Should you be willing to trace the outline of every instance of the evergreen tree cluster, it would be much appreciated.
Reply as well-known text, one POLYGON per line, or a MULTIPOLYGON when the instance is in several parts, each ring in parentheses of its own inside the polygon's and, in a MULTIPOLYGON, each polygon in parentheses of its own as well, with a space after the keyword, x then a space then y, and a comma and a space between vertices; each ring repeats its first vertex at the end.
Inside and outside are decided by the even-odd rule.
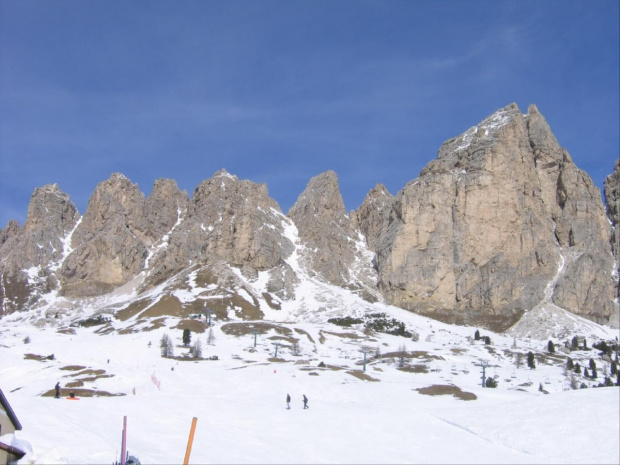
POLYGON ((480 331, 477 329, 474 334, 474 340, 478 341, 479 340, 483 340, 483 341, 486 345, 490 345, 491 343, 491 339, 489 336, 481 335, 480 331))

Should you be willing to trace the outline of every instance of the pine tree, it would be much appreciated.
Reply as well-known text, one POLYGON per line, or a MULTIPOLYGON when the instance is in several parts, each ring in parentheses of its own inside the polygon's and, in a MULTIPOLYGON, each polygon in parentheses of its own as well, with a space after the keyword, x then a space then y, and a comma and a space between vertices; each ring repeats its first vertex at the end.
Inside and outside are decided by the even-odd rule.
POLYGON ((530 350, 527 355, 527 364, 530 369, 535 369, 536 365, 535 364, 535 360, 534 355, 530 350))
POLYGON ((476 341, 480 339, 480 334, 479 330, 476 330, 474 336, 474 338, 476 341))
POLYGON ((566 365, 566 369, 569 370, 573 370, 574 368, 574 364, 571 358, 569 357, 568 357, 566 365))
POLYGON ((611 363, 610 374, 612 376, 616 375, 617 371, 617 364, 615 361, 611 363))
POLYGON ((579 343, 578 336, 574 336, 571 341, 571 350, 578 350, 579 348, 579 343))
POLYGON ((213 345, 215 340, 215 337, 213 333, 213 329, 211 328, 210 327, 209 333, 207 339, 207 344, 209 345, 213 345))
POLYGON ((584 366, 583 375, 585 378, 589 378, 590 375, 586 366, 585 368, 584 366))
POLYGON ((555 352, 555 348, 554 344, 552 340, 549 340, 548 343, 548 352, 552 354, 556 353, 555 352))
POLYGON ((582 373, 580 364, 578 363, 576 363, 574 367, 574 371, 576 374, 580 374, 582 373))
POLYGON ((190 344, 191 340, 191 331, 188 329, 184 329, 183 332, 182 340, 184 345, 187 346, 190 344))
POLYGON ((589 361, 589 366, 591 370, 596 370, 596 365, 595 361, 591 358, 589 361))

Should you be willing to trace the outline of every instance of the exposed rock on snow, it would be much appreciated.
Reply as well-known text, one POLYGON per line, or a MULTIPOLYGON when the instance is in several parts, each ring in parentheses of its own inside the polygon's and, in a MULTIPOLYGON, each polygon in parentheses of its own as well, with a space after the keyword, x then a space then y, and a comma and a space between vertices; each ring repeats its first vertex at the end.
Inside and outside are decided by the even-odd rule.
POLYGON ((527 313, 556 307, 596 322, 618 324, 618 164, 606 184, 608 221, 599 192, 587 174, 576 167, 567 151, 560 147, 543 116, 533 104, 525 115, 512 103, 441 146, 437 157, 394 197, 380 184, 370 191, 360 207, 348 215, 340 193, 337 174, 330 170, 312 178, 286 216, 270 196, 266 185, 240 179, 222 169, 196 187, 191 198, 171 180, 157 179, 148 199, 124 174, 116 173, 96 187, 83 217, 55 184, 35 190, 24 227, 12 221, 0 233, 0 315, 37 308, 43 316, 56 312, 68 315, 76 309, 138 316, 147 310, 164 315, 198 311, 206 298, 222 318, 279 318, 283 315, 312 317, 370 311, 363 302, 383 302, 443 321, 506 330, 527 313), (191 287, 187 280, 197 272, 202 284, 191 287))

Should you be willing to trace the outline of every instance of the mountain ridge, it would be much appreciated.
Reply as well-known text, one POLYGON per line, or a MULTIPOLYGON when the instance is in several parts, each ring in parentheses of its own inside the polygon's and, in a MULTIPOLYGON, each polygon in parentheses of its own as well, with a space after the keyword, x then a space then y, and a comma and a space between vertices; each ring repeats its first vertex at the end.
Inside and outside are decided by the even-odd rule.
MULTIPOLYGON (((58 295, 64 299, 61 307, 79 308, 79 300, 100 297, 137 281, 135 299, 128 307, 147 305, 144 295, 174 277, 199 270, 205 283, 217 286, 225 294, 214 307, 223 317, 239 306, 243 318, 257 318, 295 299, 295 290, 307 277, 351 291, 371 303, 381 301, 449 323, 476 324, 503 332, 543 301, 600 323, 617 325, 618 265, 615 209, 618 176, 610 175, 607 207, 588 175, 576 167, 567 151, 560 146, 535 104, 523 115, 514 103, 501 109, 456 138, 446 141, 422 172, 393 197, 381 184, 372 189, 357 210, 346 212, 335 172, 329 170, 313 178, 285 216, 265 185, 241 180, 222 169, 196 187, 191 198, 170 179, 158 179, 148 197, 119 172, 97 186, 83 216, 55 184, 34 191, 24 227, 12 222, 0 231, 0 315, 43 306, 54 312, 58 295), (268 284, 248 302, 233 289, 244 280, 255 281, 261 278, 268 284), (296 254, 296 269, 289 258, 296 254)), ((195 311, 199 304, 172 299, 170 292, 161 312, 195 311)), ((352 309, 338 308, 343 315, 352 309)))

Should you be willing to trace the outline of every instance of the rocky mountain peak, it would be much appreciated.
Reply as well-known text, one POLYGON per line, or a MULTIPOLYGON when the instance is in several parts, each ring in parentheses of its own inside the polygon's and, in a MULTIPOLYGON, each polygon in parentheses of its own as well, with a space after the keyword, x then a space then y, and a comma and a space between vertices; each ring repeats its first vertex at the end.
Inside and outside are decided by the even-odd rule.
POLYGON ((22 308, 27 305, 36 305, 41 295, 56 287, 57 283, 55 273, 67 249, 67 245, 65 241, 79 220, 80 215, 68 195, 61 191, 55 183, 35 189, 31 197, 26 221, 22 228, 18 228, 17 222, 12 222, 3 232, 4 240, 0 241, 0 276, 1 283, 0 302, 0 314, 22 308))
POLYGON ((287 215, 296 225, 300 239, 305 246, 304 257, 307 267, 329 283, 356 288, 367 287, 374 278, 368 274, 372 267, 368 258, 361 260, 366 264, 357 271, 353 265, 356 257, 361 257, 365 254, 361 249, 365 247, 347 214, 339 188, 338 177, 334 171, 327 171, 312 178, 287 215))
POLYGON ((49 184, 40 188, 36 188, 29 203, 27 217, 24 226, 26 230, 44 229, 47 228, 62 232, 63 236, 72 229, 79 217, 77 209, 70 199, 68 195, 60 190, 57 184, 49 184))
POLYGON ((353 227, 360 230, 366 239, 368 246, 372 251, 376 251, 378 239, 387 232, 390 214, 394 201, 394 197, 383 184, 378 184, 368 192, 363 202, 357 210, 352 213, 353 227))
POLYGON ((564 308, 604 322, 612 312, 612 292, 614 285, 608 277, 594 269, 611 270, 607 242, 608 228, 603 224, 602 205, 588 176, 576 168, 567 152, 559 147, 548 125, 534 105, 524 117, 514 103, 498 111, 461 135, 444 143, 436 160, 430 162, 417 179, 411 182, 396 196, 387 233, 380 238, 377 258, 381 288, 388 301, 405 308, 452 322, 469 323, 477 322, 500 329, 515 321, 528 309, 547 298, 547 283, 552 280, 557 283, 551 300, 564 308), (589 302, 578 296, 591 295, 589 302))
MULTIPOLYGON (((612 251, 614 255, 616 263, 616 278, 618 279, 620 260, 620 159, 616 161, 613 172, 605 180, 604 187, 607 209, 607 214, 612 226, 611 231, 611 235, 612 251)), ((620 285, 618 291, 620 292, 620 285)))
POLYGON ((338 176, 334 171, 329 170, 310 179, 305 189, 291 208, 288 213, 289 217, 299 219, 310 216, 310 221, 328 222, 333 221, 341 222, 347 214, 340 190, 338 176))
POLYGON ((270 197, 266 185, 240 179, 224 170, 220 170, 197 186, 188 205, 187 214, 179 225, 170 232, 169 247, 162 251, 152 274, 152 282, 157 283, 191 264, 206 264, 221 261, 243 269, 247 273, 252 275, 259 271, 279 266, 292 252, 294 247, 291 241, 284 237, 284 217, 277 202, 270 197))
POLYGON ((381 183, 371 189, 358 209, 347 214, 336 173, 330 170, 312 178, 285 217, 265 185, 241 179, 222 169, 196 187, 191 198, 170 179, 156 179, 148 198, 125 176, 117 172, 96 186, 83 217, 57 185, 50 184, 34 191, 23 228, 13 221, 0 232, 0 313, 33 308, 77 308, 85 302, 103 302, 107 293, 130 295, 119 319, 147 310, 155 315, 184 314, 198 310, 208 298, 219 317, 260 319, 264 313, 295 304, 311 312, 305 305, 332 306, 330 312, 346 311, 328 297, 314 296, 312 303, 295 300, 299 282, 327 290, 339 285, 370 301, 378 300, 448 322, 505 330, 528 311, 559 307, 601 323, 611 321, 618 289, 618 270, 609 246, 618 257, 618 203, 619 163, 605 185, 607 213, 598 191, 587 174, 576 167, 567 150, 561 147, 538 108, 531 104, 525 116, 513 102, 440 146, 437 156, 394 197, 381 183), (184 297, 189 286, 199 298, 189 302, 184 297))
POLYGON ((0 246, 6 242, 11 238, 16 236, 19 231, 19 222, 16 220, 12 220, 8 222, 7 226, 0 231, 0 246))

